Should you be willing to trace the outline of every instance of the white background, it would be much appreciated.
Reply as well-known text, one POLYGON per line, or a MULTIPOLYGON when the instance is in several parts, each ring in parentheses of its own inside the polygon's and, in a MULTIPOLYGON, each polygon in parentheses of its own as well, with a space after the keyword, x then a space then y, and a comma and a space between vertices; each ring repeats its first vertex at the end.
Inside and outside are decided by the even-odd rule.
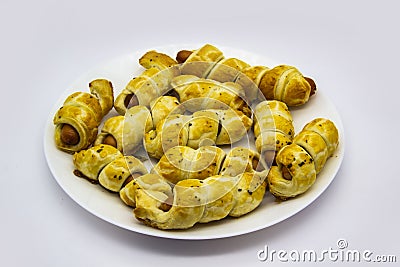
POLYGON ((396 255, 400 262, 399 227, 399 156, 398 127, 400 40, 398 11, 400 7, 395 1, 220 1, 138 1, 15 1, 1 0, 0 7, 1 133, 1 138, 0 251, 2 266, 260 266, 272 263, 257 260, 257 252, 267 246, 276 250, 297 250, 314 249, 318 251, 336 247, 337 239, 347 239, 349 249, 370 250, 377 254, 396 255), (208 241, 180 241, 147 236, 121 229, 90 214, 68 197, 53 178, 46 164, 43 149, 44 126, 53 105, 68 86, 86 71, 115 57, 150 47, 182 43, 215 43, 250 51, 299 68, 317 81, 318 86, 335 104, 342 117, 346 139, 346 150, 341 169, 331 185, 315 202, 293 217, 266 229, 242 236, 208 241))

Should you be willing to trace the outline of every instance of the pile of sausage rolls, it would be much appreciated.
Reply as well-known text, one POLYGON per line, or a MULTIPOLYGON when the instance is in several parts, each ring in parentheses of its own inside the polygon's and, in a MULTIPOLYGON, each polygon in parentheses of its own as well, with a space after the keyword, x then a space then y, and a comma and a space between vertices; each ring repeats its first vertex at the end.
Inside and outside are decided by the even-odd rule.
POLYGON ((326 118, 316 118, 309 122, 296 134, 290 108, 305 105, 317 90, 315 82, 293 66, 281 65, 273 67, 253 66, 237 58, 228 58, 215 46, 207 44, 197 49, 179 51, 174 57, 154 50, 148 51, 138 60, 143 72, 126 84, 115 98, 112 82, 105 79, 97 79, 89 83, 89 92, 76 92, 68 96, 54 116, 54 138, 57 148, 72 155, 74 174, 101 186, 111 193, 117 193, 124 204, 132 208, 134 216, 145 224, 158 229, 186 229, 198 224, 244 215, 256 209, 268 192, 281 201, 304 194, 313 185, 328 159, 334 155, 339 143, 338 130, 333 122, 326 118), (137 155, 138 151, 145 151, 154 165, 148 170, 143 162, 147 160, 137 155), (254 144, 248 146, 234 145, 246 139, 254 144), (110 116, 112 108, 117 112, 110 116), (255 137, 249 139, 249 132, 255 137))

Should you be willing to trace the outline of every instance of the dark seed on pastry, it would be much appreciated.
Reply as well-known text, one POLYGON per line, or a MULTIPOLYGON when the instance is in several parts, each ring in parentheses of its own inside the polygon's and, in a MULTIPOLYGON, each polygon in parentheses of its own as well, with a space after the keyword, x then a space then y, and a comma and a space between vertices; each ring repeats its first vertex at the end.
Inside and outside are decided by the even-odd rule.
POLYGON ((108 134, 104 139, 102 143, 105 144, 112 146, 116 148, 117 146, 117 142, 115 138, 110 134, 108 134))
POLYGON ((139 105, 139 102, 137 96, 133 94, 129 94, 131 95, 127 95, 124 101, 124 103, 125 107, 129 109, 129 108, 139 105))
POLYGON ((76 130, 75 128, 68 124, 64 124, 61 129, 61 141, 66 144, 69 145, 75 145, 79 143, 80 139, 79 134, 76 130))

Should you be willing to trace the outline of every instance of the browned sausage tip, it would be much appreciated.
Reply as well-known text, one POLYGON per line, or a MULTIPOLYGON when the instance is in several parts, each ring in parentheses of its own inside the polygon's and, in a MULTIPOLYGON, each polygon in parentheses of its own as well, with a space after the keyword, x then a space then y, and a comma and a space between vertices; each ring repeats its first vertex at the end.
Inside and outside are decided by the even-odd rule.
POLYGON ((61 140, 64 144, 71 145, 75 145, 79 143, 80 139, 79 133, 77 131, 74 127, 68 124, 64 124, 61 128, 61 140))
POLYGON ((115 138, 110 134, 109 134, 104 138, 102 143, 105 144, 112 146, 116 148, 117 148, 117 142, 115 138))
POLYGON ((140 105, 139 104, 139 102, 137 96, 133 94, 129 94, 131 95, 127 95, 124 101, 124 103, 125 107, 129 109, 130 108, 134 106, 140 105))
POLYGON ((314 95, 315 94, 317 89, 316 84, 313 79, 312 79, 308 77, 304 77, 305 80, 309 83, 311 87, 310 96, 314 95))
POLYGON ((286 168, 288 167, 282 166, 282 175, 284 179, 288 180, 292 180, 292 177, 288 169, 286 168))
POLYGON ((182 50, 177 53, 176 59, 178 63, 184 63, 187 59, 193 52, 188 50, 182 50))

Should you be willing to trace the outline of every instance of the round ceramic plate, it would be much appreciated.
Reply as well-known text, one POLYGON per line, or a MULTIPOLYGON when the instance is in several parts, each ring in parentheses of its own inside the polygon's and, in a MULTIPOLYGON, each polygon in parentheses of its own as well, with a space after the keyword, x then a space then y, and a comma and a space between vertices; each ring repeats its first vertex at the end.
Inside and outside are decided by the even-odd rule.
MULTIPOLYGON (((330 88, 318 88, 317 94, 313 96, 307 104, 297 108, 291 109, 296 132, 300 131, 306 123, 317 117, 324 117, 333 121, 338 128, 340 137, 339 147, 334 155, 327 162, 324 168, 319 174, 315 183, 307 192, 289 201, 277 202, 273 196, 267 192, 261 205, 254 211, 240 218, 228 218, 215 222, 204 224, 198 224, 187 230, 158 230, 145 225, 135 219, 131 208, 124 205, 117 194, 112 194, 98 185, 91 184, 87 180, 76 177, 73 173, 74 168, 71 155, 60 151, 56 148, 53 137, 54 133, 53 116, 69 94, 78 91, 88 92, 88 82, 98 78, 105 78, 113 82, 115 96, 123 89, 130 79, 140 74, 144 69, 138 64, 138 60, 147 50, 119 57, 103 65, 96 67, 84 75, 67 88, 51 111, 45 128, 44 149, 48 165, 56 181, 70 197, 86 210, 102 219, 120 227, 143 234, 167 238, 195 240, 231 237, 256 231, 270 226, 284 220, 302 210, 315 200, 330 184, 338 171, 344 155, 344 139, 343 128, 340 117, 334 106, 323 93, 330 88)), ((224 53, 225 57, 235 57, 243 60, 252 65, 262 65, 272 67, 279 64, 263 56, 231 48, 218 46, 224 53)), ((173 45, 154 48, 158 51, 173 56, 181 49, 192 49, 202 46, 184 46, 173 45)), ((116 115, 114 109, 108 116, 116 115)))

